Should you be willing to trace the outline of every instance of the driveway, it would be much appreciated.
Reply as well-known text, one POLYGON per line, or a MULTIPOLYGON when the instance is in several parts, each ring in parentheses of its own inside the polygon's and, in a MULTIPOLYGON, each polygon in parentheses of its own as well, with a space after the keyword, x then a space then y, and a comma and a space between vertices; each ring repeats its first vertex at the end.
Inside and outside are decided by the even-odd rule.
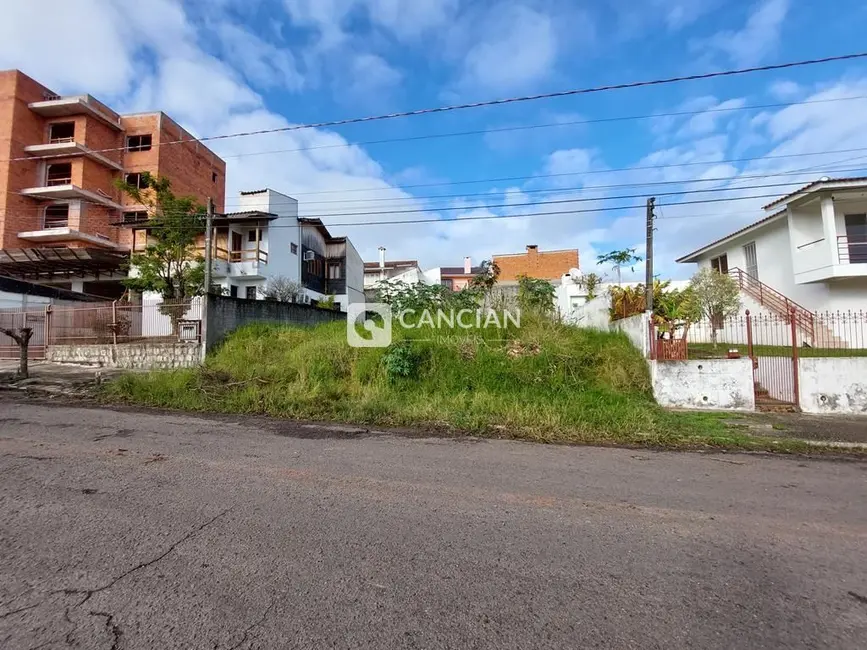
POLYGON ((5 396, 0 407, 0 648, 186 649, 313 648, 863 648, 867 630, 867 464, 860 462, 549 446, 510 442, 405 438, 262 419, 222 418, 51 405, 5 396))

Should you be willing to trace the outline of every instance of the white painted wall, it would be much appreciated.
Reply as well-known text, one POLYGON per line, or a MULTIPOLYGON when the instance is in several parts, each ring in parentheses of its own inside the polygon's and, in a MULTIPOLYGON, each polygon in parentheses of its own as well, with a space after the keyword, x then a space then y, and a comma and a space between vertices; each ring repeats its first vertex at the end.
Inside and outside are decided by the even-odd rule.
POLYGON ((731 360, 649 361, 655 399, 661 406, 668 407, 701 409, 751 411, 755 410, 755 400, 751 362, 750 358, 731 360))
POLYGON ((300 281, 301 260, 300 229, 298 225, 298 200, 273 190, 268 189, 260 193, 239 196, 239 211, 258 210, 279 215, 277 219, 270 222, 263 236, 262 248, 268 252, 267 277, 283 276, 295 281, 300 281), (290 247, 294 243, 297 247, 297 253, 293 254, 290 247))
POLYGON ((341 310, 346 312, 348 304, 361 303, 366 302, 363 291, 364 287, 364 264, 361 257, 349 239, 347 237, 346 244, 346 283, 347 293, 335 298, 340 304, 341 310))
POLYGON ((867 414, 867 358, 863 357, 817 357, 799 359, 799 393, 801 410, 808 413, 826 414, 830 413, 843 414, 867 414))
POLYGON ((644 313, 637 315, 611 322, 609 327, 613 331, 619 331, 624 333, 641 353, 647 359, 650 345, 649 338, 649 315, 644 313))
POLYGON ((0 309, 24 309, 41 310, 51 303, 53 299, 46 297, 0 291, 0 309))

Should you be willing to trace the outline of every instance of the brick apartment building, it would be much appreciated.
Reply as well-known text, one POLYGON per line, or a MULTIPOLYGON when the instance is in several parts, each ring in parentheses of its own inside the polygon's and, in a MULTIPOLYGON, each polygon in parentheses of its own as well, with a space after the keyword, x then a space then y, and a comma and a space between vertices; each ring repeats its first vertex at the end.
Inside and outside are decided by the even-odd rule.
POLYGON ((224 209, 225 181, 225 162, 162 112, 122 116, 89 95, 61 97, 18 70, 0 71, 0 275, 19 277, 111 297, 122 292, 120 266, 127 259, 132 242, 132 230, 114 225, 146 219, 145 208, 115 188, 115 180, 122 178, 135 185, 144 171, 169 178, 175 194, 193 196, 204 204, 211 196, 218 212, 224 209))
POLYGON ((577 249, 560 250, 543 252, 538 250, 538 245, 527 245, 525 253, 494 255, 492 259, 498 266, 500 270, 499 283, 516 282, 519 275, 524 275, 534 278, 559 281, 563 275, 569 272, 573 268, 579 268, 579 253, 577 249))

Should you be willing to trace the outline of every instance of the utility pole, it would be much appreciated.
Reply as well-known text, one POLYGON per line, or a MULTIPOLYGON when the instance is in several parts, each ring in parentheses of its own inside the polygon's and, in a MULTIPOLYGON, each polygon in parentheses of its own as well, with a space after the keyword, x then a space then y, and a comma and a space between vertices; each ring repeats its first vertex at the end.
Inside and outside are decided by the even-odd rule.
POLYGON ((214 205, 212 197, 208 197, 206 219, 205 242, 205 293, 209 294, 211 290, 212 273, 213 229, 214 205))
POLYGON ((646 290, 646 311, 652 313, 654 308, 653 301, 653 287, 654 283, 653 264, 653 233, 654 229, 653 222, 655 217, 654 213, 655 197, 651 197, 647 199, 646 217, 646 280, 645 284, 646 290))

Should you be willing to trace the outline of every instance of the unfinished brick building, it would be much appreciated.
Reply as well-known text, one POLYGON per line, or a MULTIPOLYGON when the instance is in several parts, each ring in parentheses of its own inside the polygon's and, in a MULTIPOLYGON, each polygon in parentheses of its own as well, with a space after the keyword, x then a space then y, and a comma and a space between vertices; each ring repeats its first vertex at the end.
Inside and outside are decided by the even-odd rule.
POLYGON ((218 212, 223 210, 225 187, 225 162, 162 112, 122 116, 89 95, 61 97, 18 70, 0 71, 0 274, 18 277, 112 297, 122 291, 120 266, 129 256, 132 232, 115 224, 145 219, 144 208, 116 188, 115 179, 124 178, 135 185, 144 171, 169 178, 175 194, 193 196, 203 204, 211 197, 218 212))
POLYGON ((577 249, 572 249, 541 252, 536 245, 527 245, 525 253, 494 255, 493 260, 498 266, 500 270, 499 282, 512 282, 517 280, 518 276, 523 275, 534 278, 550 280, 560 280, 561 276, 567 273, 573 268, 579 268, 579 253, 577 249))

